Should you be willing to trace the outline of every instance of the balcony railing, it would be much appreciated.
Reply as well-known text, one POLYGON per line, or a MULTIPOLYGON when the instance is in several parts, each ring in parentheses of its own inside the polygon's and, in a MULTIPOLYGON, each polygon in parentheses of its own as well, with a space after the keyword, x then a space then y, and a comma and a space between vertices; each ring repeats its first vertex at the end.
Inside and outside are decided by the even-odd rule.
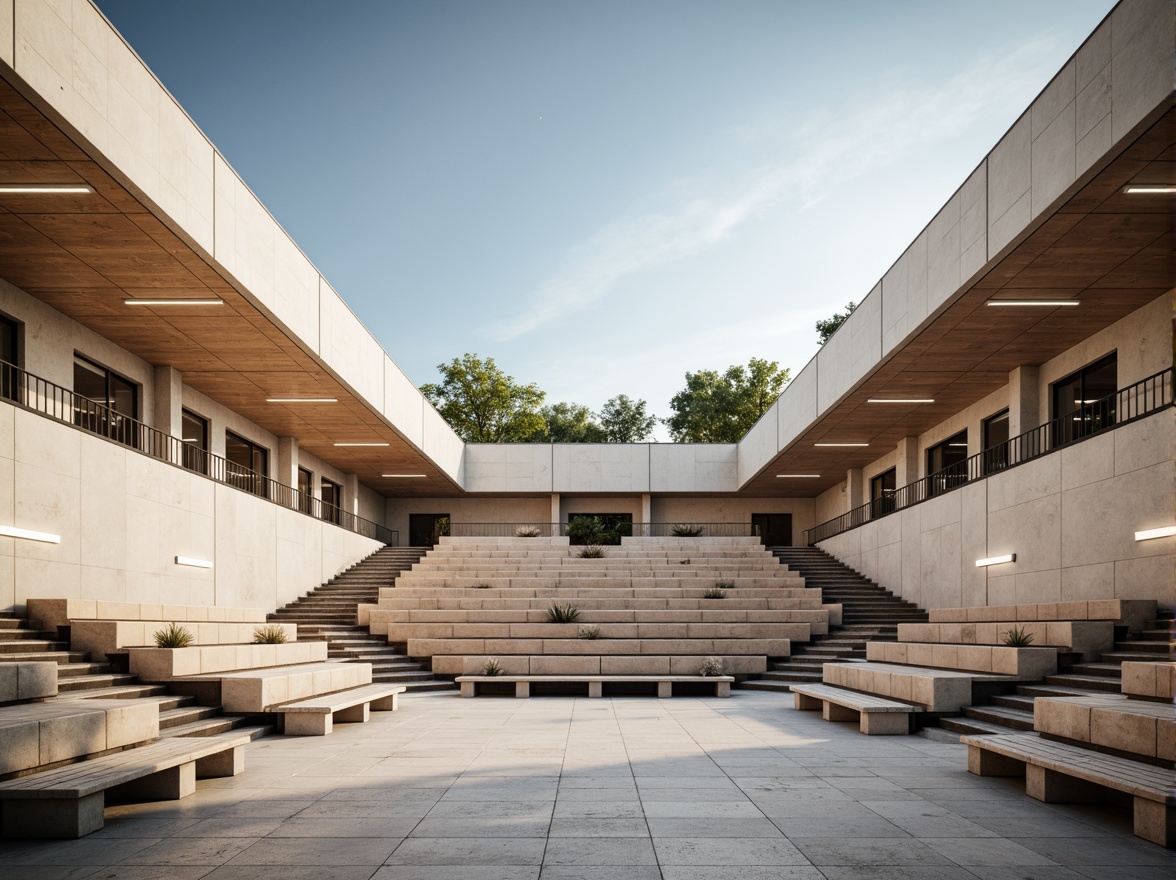
POLYGON ((155 459, 207 477, 215 481, 269 500, 277 504, 338 525, 352 532, 395 546, 398 542, 398 532, 339 508, 229 460, 176 438, 6 362, 0 360, 0 397, 26 410, 74 426, 155 459))
POLYGON ((974 455, 966 460, 886 494, 805 532, 804 544, 811 545, 972 482, 1026 462, 1149 415, 1173 404, 1173 369, 1169 368, 1102 399, 1082 405, 1076 410, 974 455))
MULTIPOLYGON (((628 537, 759 537, 759 527, 745 523, 697 523, 680 521, 655 523, 619 523, 603 526, 610 539, 628 537)), ((574 520, 570 523, 510 522, 492 523, 462 523, 452 522, 441 532, 441 536, 470 537, 570 537, 575 544, 582 535, 583 526, 574 520)))

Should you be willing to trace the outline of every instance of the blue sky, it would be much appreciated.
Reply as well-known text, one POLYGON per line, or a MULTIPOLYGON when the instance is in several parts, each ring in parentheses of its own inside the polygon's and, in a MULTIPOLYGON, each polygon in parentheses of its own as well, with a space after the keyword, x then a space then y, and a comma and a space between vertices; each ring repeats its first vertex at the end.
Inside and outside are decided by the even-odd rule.
POLYGON ((437 2, 258 0, 98 0, 99 6, 415 383, 435 381, 437 364, 469 351, 493 358, 519 381, 540 383, 550 397, 596 407, 617 393, 642 398, 664 417, 685 373, 768 357, 797 372, 817 350, 813 321, 863 297, 1112 6, 1107 0, 948 2, 643 1, 437 2))

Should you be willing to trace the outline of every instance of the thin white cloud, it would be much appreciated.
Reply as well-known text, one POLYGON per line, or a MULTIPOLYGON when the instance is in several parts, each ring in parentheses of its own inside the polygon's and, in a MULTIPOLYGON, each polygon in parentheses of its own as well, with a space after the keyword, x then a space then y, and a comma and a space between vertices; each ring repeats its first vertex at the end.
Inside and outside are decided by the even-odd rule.
POLYGON ((799 212, 819 201, 826 190, 896 162, 914 145, 949 139, 960 134, 981 115, 1014 110, 1023 104, 1025 91, 1046 78, 1048 65, 1042 61, 1056 56, 1052 42, 1034 41, 998 58, 984 58, 937 88, 884 88, 856 107, 796 124, 773 123, 740 129, 738 138, 762 153, 765 143, 779 145, 773 151, 784 159, 740 173, 727 170, 672 187, 663 209, 618 218, 567 252, 563 268, 536 288, 519 314, 490 329, 497 340, 513 340, 604 299, 622 279, 702 253, 730 238, 742 225, 782 203, 799 212))

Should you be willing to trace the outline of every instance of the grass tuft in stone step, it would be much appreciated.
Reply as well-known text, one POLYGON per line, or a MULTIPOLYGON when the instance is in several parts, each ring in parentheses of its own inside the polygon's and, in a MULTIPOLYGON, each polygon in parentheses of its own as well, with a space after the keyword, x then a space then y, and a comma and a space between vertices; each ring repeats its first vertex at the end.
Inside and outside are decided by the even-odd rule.
POLYGON ((491 585, 487 583, 478 583, 473 586, 474 589, 490 589, 491 585))
POLYGON ((541 529, 537 526, 521 526, 515 529, 515 537, 525 538, 538 537, 541 535, 541 529))
POLYGON ((724 675, 722 658, 716 656, 706 657, 699 670, 699 675, 707 677, 713 677, 724 675))
POLYGON ((258 644, 285 644, 288 640, 287 634, 284 628, 278 625, 268 625, 255 628, 253 635, 253 643, 258 644))
POLYGON ((494 677, 503 674, 503 669, 501 664, 495 657, 489 657, 482 667, 482 674, 486 676, 490 676, 494 677))
POLYGON ((194 641, 194 636, 188 629, 174 622, 155 632, 153 636, 156 646, 160 648, 183 648, 192 645, 194 641))
POLYGON ((580 609, 576 606, 572 604, 564 604, 554 603, 547 609, 547 613, 549 622, 560 624, 567 624, 574 623, 579 619, 580 613, 580 609))
POLYGON ((725 599, 727 596, 725 590, 718 585, 727 582, 718 581, 715 586, 706 590, 703 595, 703 599, 725 599))
POLYGON ((1003 644, 1009 647, 1027 647, 1031 645, 1035 638, 1034 634, 1030 632, 1023 626, 1010 628, 1004 635, 1003 644))
POLYGON ((596 625, 590 626, 580 626, 577 635, 577 639, 590 640, 595 640, 601 638, 600 628, 596 625))
POLYGON ((600 558, 604 558, 606 554, 603 547, 599 545, 588 545, 579 550, 578 556, 581 558, 590 558, 595 559, 600 558))
POLYGON ((678 537, 697 537, 703 534, 703 526, 691 524, 673 524, 670 530, 671 536, 678 537))

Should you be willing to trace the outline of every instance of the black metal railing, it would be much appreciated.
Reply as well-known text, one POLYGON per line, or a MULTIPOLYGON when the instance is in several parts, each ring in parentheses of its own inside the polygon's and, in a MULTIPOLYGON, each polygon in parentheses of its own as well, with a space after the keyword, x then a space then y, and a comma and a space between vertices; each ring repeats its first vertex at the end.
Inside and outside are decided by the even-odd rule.
POLYGON ((23 409, 69 424, 155 459, 207 477, 215 481, 263 498, 392 546, 398 545, 398 532, 318 499, 227 459, 176 438, 6 362, 0 360, 0 396, 23 409))
POLYGON ((1077 409, 970 457, 963 461, 909 484, 818 525, 804 534, 804 543, 810 546, 878 518, 922 502, 962 486, 1149 415, 1173 404, 1173 368, 1168 368, 1102 399, 1083 404, 1077 409))
MULTIPOLYGON (((630 537, 759 537, 759 527, 746 523, 697 523, 683 522, 636 523, 615 523, 606 527, 607 531, 614 534, 616 538, 630 537)), ((569 537, 575 543, 583 526, 582 522, 574 519, 570 522, 558 523, 524 522, 475 523, 451 522, 442 534, 459 537, 569 537)))

